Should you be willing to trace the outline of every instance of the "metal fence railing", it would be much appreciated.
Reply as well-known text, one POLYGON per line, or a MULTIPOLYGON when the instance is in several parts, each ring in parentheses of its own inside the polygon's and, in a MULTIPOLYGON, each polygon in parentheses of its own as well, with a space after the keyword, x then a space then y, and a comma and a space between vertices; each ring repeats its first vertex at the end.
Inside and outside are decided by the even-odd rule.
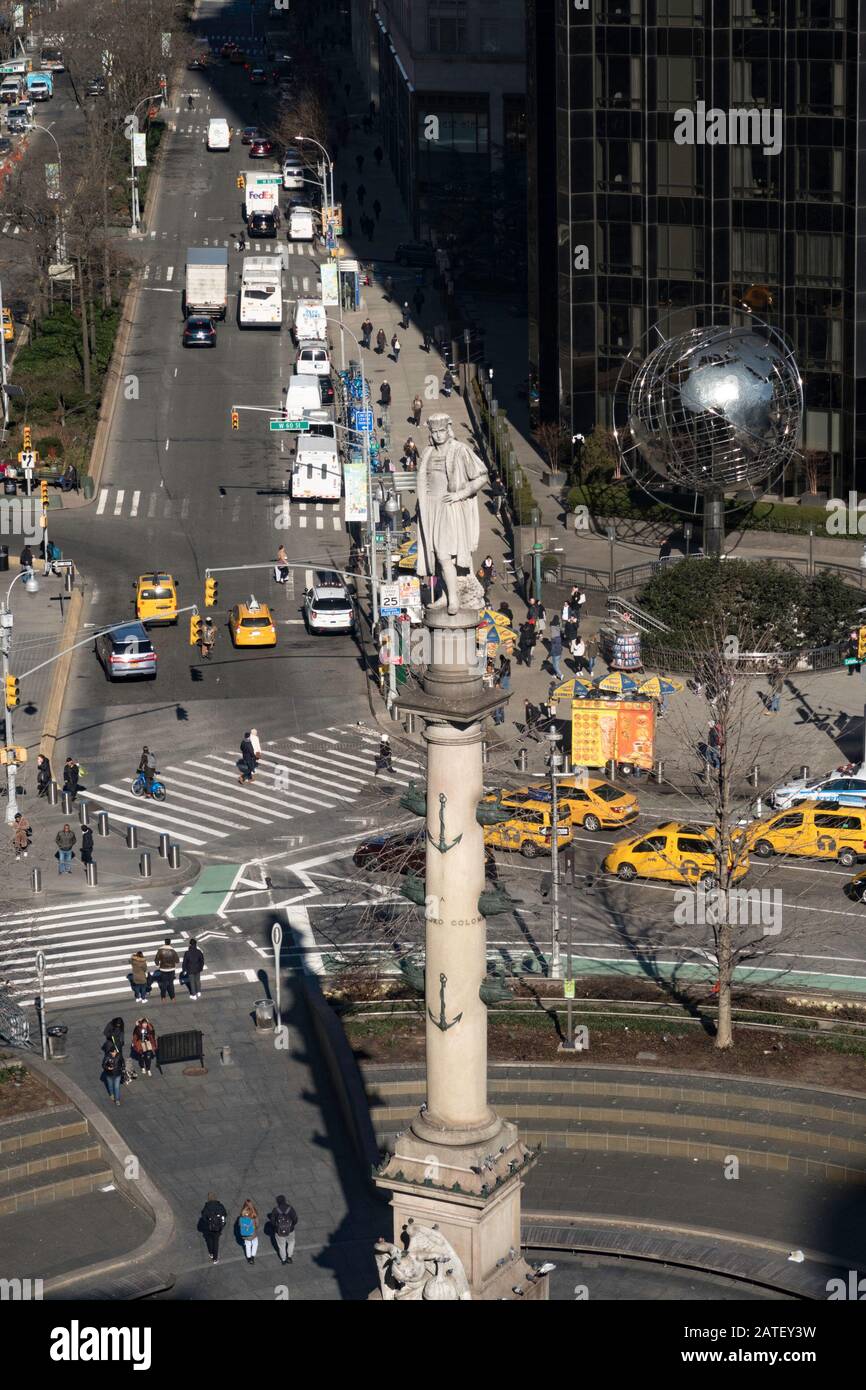
MULTIPOLYGON (((848 643, 838 643, 814 648, 766 652, 741 652, 730 660, 729 668, 734 675, 748 677, 765 674, 777 665, 786 673, 833 670, 842 666, 849 649, 848 643)), ((665 673, 689 673, 699 668, 706 655, 695 649, 675 649, 646 637, 642 640, 642 656, 644 665, 665 673)))

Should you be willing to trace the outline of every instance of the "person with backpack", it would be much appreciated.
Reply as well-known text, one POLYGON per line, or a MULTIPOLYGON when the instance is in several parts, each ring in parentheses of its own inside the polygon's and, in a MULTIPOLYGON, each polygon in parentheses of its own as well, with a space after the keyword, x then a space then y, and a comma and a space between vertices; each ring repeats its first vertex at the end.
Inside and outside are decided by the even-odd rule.
POLYGON ((282 1195, 277 1197, 275 1207, 269 1216, 278 1253, 283 1264, 292 1264, 295 1244, 295 1231, 298 1220, 296 1211, 287 1201, 286 1197, 282 1195))
POLYGON ((161 1002, 164 1002, 167 994, 171 1001, 175 1003, 174 976, 179 963, 178 953, 171 947, 171 937, 166 937, 163 944, 156 952, 154 960, 158 973, 158 982, 161 1002))
POLYGON ((110 1043, 106 1047, 103 1056, 102 1074, 108 1092, 118 1107, 121 1103, 120 1094, 123 1072, 123 1062, 117 1047, 110 1043))
POLYGON ((217 1198, 213 1192, 209 1192, 201 1214, 201 1225, 205 1238, 207 1248, 213 1264, 219 1263, 219 1240, 227 1221, 227 1212, 224 1206, 217 1198))
POLYGON ((136 1001, 143 1001, 147 998, 149 984, 148 969, 145 955, 142 950, 137 950, 130 958, 130 964, 132 976, 132 985, 136 1001))
POLYGON ((198 1000, 201 996, 201 973, 204 967, 204 957, 195 938, 190 938, 188 947, 182 959, 181 968, 186 978, 190 1000, 198 1000))
POLYGON ((153 1025, 146 1016, 142 1016, 135 1022, 132 1038, 131 1053, 139 1064, 139 1075, 150 1076, 152 1064, 156 1056, 158 1048, 156 1031, 153 1025))
POLYGON ((253 1265, 258 1246, 258 1213, 256 1207, 250 1199, 245 1199, 238 1220, 238 1232, 244 1244, 247 1262, 253 1265))
POLYGON ((391 344, 391 350, 394 362, 399 362, 399 356, 401 349, 401 343, 396 333, 392 335, 391 344))

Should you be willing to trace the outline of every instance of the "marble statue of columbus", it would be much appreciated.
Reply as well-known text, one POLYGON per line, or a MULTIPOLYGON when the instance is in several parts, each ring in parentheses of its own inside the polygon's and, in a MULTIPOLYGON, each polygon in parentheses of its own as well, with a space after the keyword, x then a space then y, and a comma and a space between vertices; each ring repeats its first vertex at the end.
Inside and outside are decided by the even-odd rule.
POLYGON ((451 418, 446 414, 435 414, 428 418, 430 443, 421 456, 417 477, 418 550, 416 572, 420 578, 429 578, 437 573, 437 561, 445 591, 430 606, 437 609, 447 605, 448 614, 456 614, 461 606, 458 588, 458 568, 471 576, 473 572, 473 553, 479 544, 479 516, 477 496, 489 478, 483 461, 465 444, 455 439, 451 418))

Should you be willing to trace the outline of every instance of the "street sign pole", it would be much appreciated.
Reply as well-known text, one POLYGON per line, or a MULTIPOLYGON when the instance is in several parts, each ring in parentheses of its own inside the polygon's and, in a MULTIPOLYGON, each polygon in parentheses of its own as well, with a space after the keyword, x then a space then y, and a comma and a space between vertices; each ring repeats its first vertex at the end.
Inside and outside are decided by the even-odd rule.
POLYGON ((282 926, 276 922, 272 924, 271 939, 274 952, 274 971, 276 1014, 276 1023, 277 1029, 281 1029, 281 1006, 280 983, 280 950, 283 937, 282 926))
POLYGON ((39 950, 36 957, 36 966, 39 990, 39 1013, 42 1055, 43 1061, 47 1060, 47 1039, 45 1013, 45 954, 39 950))

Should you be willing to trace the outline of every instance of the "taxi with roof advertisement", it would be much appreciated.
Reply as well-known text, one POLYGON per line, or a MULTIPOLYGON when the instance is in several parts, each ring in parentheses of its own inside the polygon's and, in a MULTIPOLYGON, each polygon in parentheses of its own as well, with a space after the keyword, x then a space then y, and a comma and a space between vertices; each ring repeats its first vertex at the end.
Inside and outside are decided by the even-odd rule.
MULTIPOLYGON (((548 792, 546 800, 530 789, 525 791, 506 794, 495 793, 484 796, 483 801, 489 803, 500 803, 507 810, 513 809, 513 817, 497 824, 484 826, 484 843, 488 847, 520 852, 524 857, 533 858, 540 853, 550 853, 553 839, 552 809, 548 792)), ((558 824, 557 842, 560 849, 571 843, 573 836, 572 826, 565 821, 558 824)))
POLYGON ((256 601, 255 596, 251 596, 248 603, 240 603, 231 608, 229 615, 229 628, 234 647, 268 647, 276 645, 277 637, 275 626, 269 605, 256 601))
MULTIPOLYGON (((623 791, 604 779, 574 774, 557 780, 559 818, 562 822, 594 832, 604 828, 617 828, 631 824, 639 815, 639 801, 633 793, 623 791)), ((522 788, 517 792, 502 792, 502 802, 507 806, 514 795, 529 795, 550 805, 551 792, 548 786, 541 785, 522 788)))

